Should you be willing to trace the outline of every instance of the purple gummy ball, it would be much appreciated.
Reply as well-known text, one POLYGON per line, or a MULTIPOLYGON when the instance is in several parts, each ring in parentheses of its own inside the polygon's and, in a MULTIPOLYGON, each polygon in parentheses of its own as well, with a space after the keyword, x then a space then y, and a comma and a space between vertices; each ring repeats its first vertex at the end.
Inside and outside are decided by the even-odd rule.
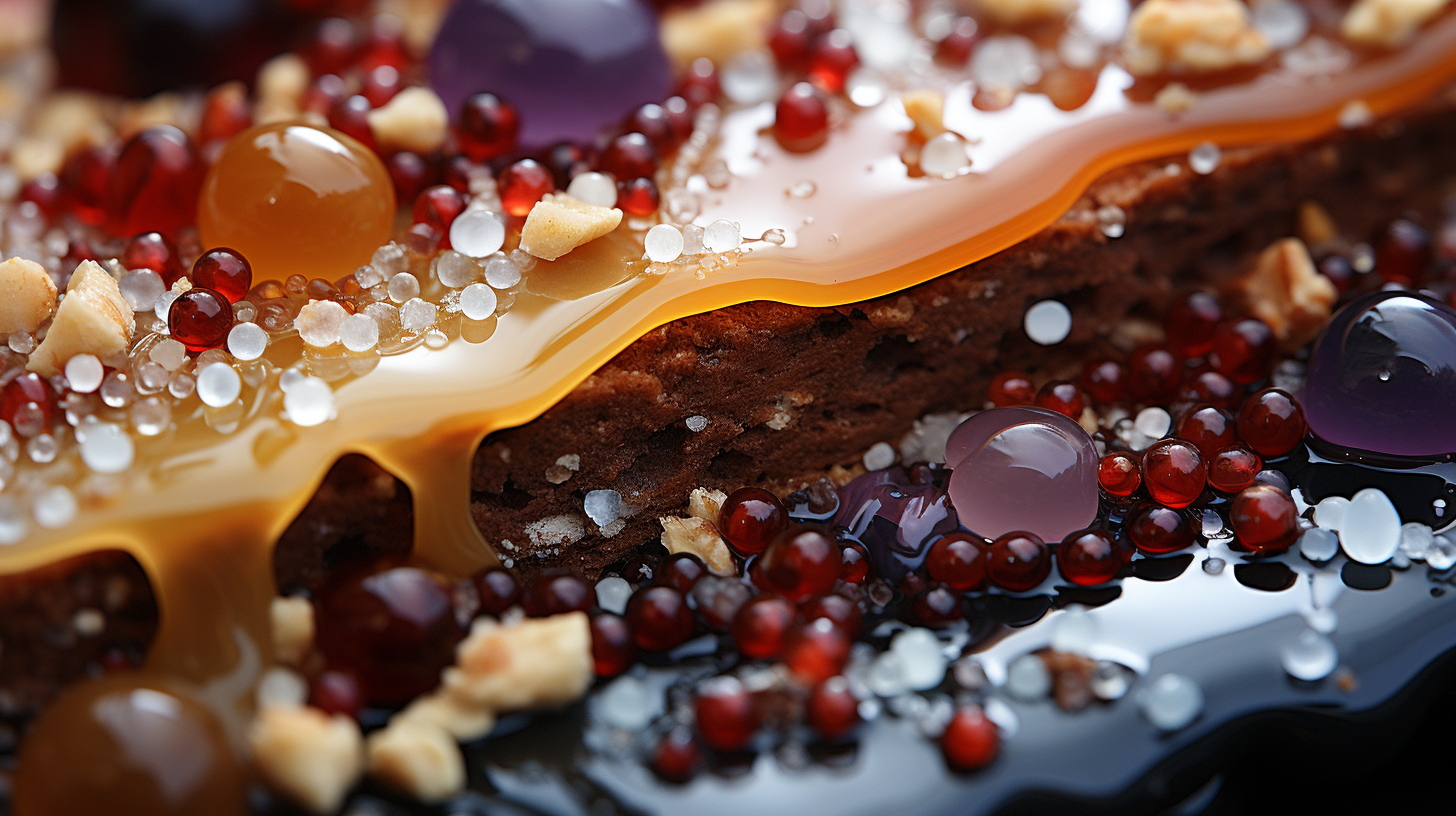
POLYGON ((659 39, 656 13, 645 0, 457 0, 446 14, 428 58, 429 81, 454 116, 466 98, 480 92, 491 92, 515 105, 522 119, 521 147, 535 148, 561 141, 590 142, 604 126, 615 123, 639 105, 663 100, 669 93, 672 73, 659 39))
POLYGON ((1099 458, 1090 436, 1078 424, 1060 413, 1032 407, 1003 407, 982 412, 960 424, 951 434, 946 445, 946 463, 953 468, 948 493, 962 526, 982 536, 992 539, 1012 531, 1029 531, 1050 542, 1058 541, 1070 533, 1088 527, 1097 517, 1099 499, 1097 474, 1099 458))
POLYGON ((1311 432, 1322 441, 1340 447, 1403 457, 1440 458, 1456 451, 1456 311, 1436 300, 1409 292, 1385 291, 1367 295, 1346 306, 1336 315, 1314 346, 1300 400, 1311 432))

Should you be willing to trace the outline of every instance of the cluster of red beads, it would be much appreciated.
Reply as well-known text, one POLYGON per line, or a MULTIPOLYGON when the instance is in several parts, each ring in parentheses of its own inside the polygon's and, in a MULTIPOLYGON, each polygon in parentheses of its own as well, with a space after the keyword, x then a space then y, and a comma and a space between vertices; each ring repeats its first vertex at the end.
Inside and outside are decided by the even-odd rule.
POLYGON ((792 152, 805 152, 818 148, 827 138, 830 117, 827 96, 843 93, 848 76, 860 63, 849 32, 836 28, 832 6, 826 2, 808 2, 784 12, 770 31, 768 44, 780 69, 790 75, 804 77, 806 81, 791 84, 777 102, 773 133, 783 147, 792 152))

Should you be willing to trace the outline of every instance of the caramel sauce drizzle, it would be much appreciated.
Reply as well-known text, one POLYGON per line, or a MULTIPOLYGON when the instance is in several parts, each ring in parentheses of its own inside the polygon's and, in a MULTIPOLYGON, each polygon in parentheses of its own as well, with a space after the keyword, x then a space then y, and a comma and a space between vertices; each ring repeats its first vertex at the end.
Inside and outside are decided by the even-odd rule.
POLYGON ((633 274, 643 266, 608 238, 531 273, 511 312, 443 348, 383 358, 368 375, 336 384, 337 420, 302 429, 255 405, 237 431, 223 435, 208 427, 199 413, 180 419, 174 435, 139 442, 138 461, 124 490, 110 499, 90 504, 63 530, 38 530, 19 544, 0 549, 0 570, 16 572, 93 550, 120 549, 134 554, 153 582, 162 621, 145 669, 188 681, 238 735, 256 673, 268 662, 268 605, 274 593, 271 550, 336 459, 350 452, 366 455, 409 485, 414 503, 416 559, 445 573, 466 574, 498 560, 469 515, 471 463, 481 439, 493 431, 536 418, 636 338, 674 319, 758 299, 822 307, 882 296, 975 262, 1031 236, 1060 217, 1098 176, 1133 162, 1180 155, 1206 140, 1224 146, 1299 142, 1336 130, 1345 104, 1360 99, 1377 117, 1412 107, 1456 78, 1456 15, 1446 14, 1399 52, 1368 58, 1336 76, 1317 81, 1274 70, 1241 84, 1204 91, 1189 112, 1174 116, 1124 94, 1132 79, 1118 66, 1105 66, 1091 101, 1070 113, 1058 110, 1043 95, 1023 94, 1004 111, 953 110, 946 124, 972 138, 972 172, 951 180, 909 177, 900 157, 908 124, 894 102, 848 116, 819 151, 790 155, 759 133, 769 112, 762 106, 725 114, 718 151, 736 175, 728 189, 708 191, 699 224, 722 217, 742 222, 744 236, 784 228, 784 246, 757 245, 739 264, 697 279, 687 266, 662 275, 633 274), (802 179, 814 182, 815 194, 795 198, 785 190, 802 179))

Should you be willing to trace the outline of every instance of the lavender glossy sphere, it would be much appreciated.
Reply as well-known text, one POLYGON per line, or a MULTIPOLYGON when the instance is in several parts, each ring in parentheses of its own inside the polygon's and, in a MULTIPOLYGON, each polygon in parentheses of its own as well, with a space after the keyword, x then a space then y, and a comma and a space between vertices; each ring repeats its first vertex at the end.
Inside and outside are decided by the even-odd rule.
POLYGON ((493 92, 516 106, 522 118, 521 146, 540 147, 559 141, 590 142, 603 126, 616 122, 637 106, 666 98, 672 80, 667 59, 659 40, 656 13, 645 0, 457 0, 446 14, 428 58, 429 81, 453 115, 457 115, 464 99, 479 92, 493 92))
POLYGON ((1097 516, 1099 498, 1097 477, 1098 455, 1090 437, 1078 424, 1060 413, 1032 407, 1006 407, 985 411, 963 422, 951 435, 946 445, 946 463, 953 468, 948 495, 963 526, 989 539, 1014 531, 1030 531, 1047 541, 1057 541, 1072 532, 1088 527, 1097 516))
POLYGON ((1377 292, 1350 303, 1336 315, 1317 342, 1309 364, 1301 401, 1310 430, 1320 440, 1341 447, 1403 457, 1437 458, 1456 452, 1456 311, 1435 300, 1408 292, 1377 292))

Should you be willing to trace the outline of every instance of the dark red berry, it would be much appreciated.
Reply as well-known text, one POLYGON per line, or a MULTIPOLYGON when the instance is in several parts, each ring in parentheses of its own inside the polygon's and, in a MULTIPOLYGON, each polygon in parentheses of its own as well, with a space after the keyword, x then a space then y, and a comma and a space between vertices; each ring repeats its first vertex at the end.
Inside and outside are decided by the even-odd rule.
POLYGON ((787 639, 782 660, 795 675, 806 683, 816 683, 838 674, 848 661, 852 644, 848 635, 826 618, 820 618, 795 628, 787 639))
POLYGON ((177 128, 165 125, 147 129, 132 137, 122 148, 111 175, 106 204, 108 223, 113 234, 130 235, 155 230, 174 238, 195 220, 197 199, 202 177, 192 144, 186 135, 177 128))
POLYGON ((842 544, 841 555, 840 580, 853 584, 863 583, 868 574, 869 567, 868 552, 864 546, 857 542, 849 541, 842 544))
POLYGON ((754 581, 765 589, 779 594, 797 603, 831 591, 838 579, 841 561, 840 546, 826 531, 814 526, 797 526, 784 531, 762 554, 754 566, 754 581))
POLYGON ((995 407, 1001 407, 1025 405, 1031 405, 1035 402, 1036 391, 1027 375, 1014 371, 1006 371, 996 376, 988 387, 987 398, 995 407))
POLYGON ((1298 512, 1290 495, 1271 485, 1255 485, 1242 490, 1232 501, 1229 512, 1230 527, 1239 543, 1244 547, 1255 552, 1281 552, 1293 544, 1299 535, 1298 512))
POLYGON ((43 172, 23 184, 18 195, 18 200, 34 203, 43 215, 48 219, 53 219, 62 213, 64 202, 64 190, 60 179, 54 172, 43 172))
POLYGON ((1141 464, 1138 459, 1125 452, 1113 452, 1105 455, 1099 463, 1098 478, 1100 487, 1110 495, 1118 497, 1126 497, 1132 495, 1142 484, 1141 464))
POLYGON ((401 201, 413 200, 436 180, 435 168, 425 157, 410 151, 399 151, 390 155, 385 161, 386 167, 396 192, 397 199, 401 201))
POLYGON ((1181 416, 1176 427, 1176 436, 1194 445, 1206 461, 1215 452, 1233 443, 1236 437, 1233 417, 1226 412, 1210 405, 1193 406, 1181 416))
POLYGON ((449 185, 434 185, 422 191, 415 201, 412 212, 413 222, 427 224, 437 230, 443 235, 447 235, 450 227, 456 217, 463 211, 466 201, 464 195, 454 187, 449 185))
POLYGON ((926 627, 937 628, 946 626, 963 619, 964 615, 961 605, 961 597, 949 588, 937 586, 916 593, 910 605, 910 611, 915 620, 926 627))
POLYGON ((252 286, 252 269, 245 257, 238 251, 225 247, 216 247, 205 252, 194 262, 190 278, 194 286, 211 289, 221 294, 231 303, 237 303, 246 297, 252 286))
POLYGON ((1168 348, 1186 358, 1205 356, 1212 350, 1214 342, 1214 332, 1223 317, 1223 308, 1217 297, 1211 293, 1199 290, 1188 292, 1176 297, 1165 312, 1164 323, 1168 348))
POLYGON ((479 600, 479 608, 482 613, 498 616, 519 602, 520 598, 520 587, 514 576, 503 568, 491 567, 477 574, 473 579, 479 600))
POLYGON ((1168 349, 1160 346, 1148 345, 1137 349, 1129 355, 1127 391, 1135 400, 1146 402, 1158 402, 1167 400, 1176 394, 1183 374, 1183 360, 1168 349))
POLYGON ((384 106, 394 98, 404 86, 404 82, 399 70, 393 66, 387 65, 381 65, 370 70, 365 74, 360 93, 373 107, 378 108, 384 106))
POLYGON ((189 351, 197 352, 220 347, 225 341, 234 322, 234 312, 228 299, 219 293, 209 289, 195 287, 181 295, 173 302, 168 312, 168 325, 171 336, 183 344, 189 351))
POLYGON ((339 17, 330 17, 319 22, 310 41, 301 51, 314 74, 341 74, 354 63, 362 44, 359 32, 351 22, 339 17))
POLYGON ((1424 280, 1434 257, 1433 241, 1429 232, 1423 227, 1409 220, 1399 219, 1389 224, 1375 243, 1375 270, 1386 282, 1413 288, 1418 287, 1424 280))
POLYGON ((523 594, 522 605, 527 615, 533 617, 543 617, 575 611, 589 612, 595 601, 594 589, 577 575, 561 572, 548 572, 537 576, 523 594))
POLYGON ((614 677, 629 669, 636 659, 637 649, 631 628, 625 619, 615 614, 603 612, 591 617, 590 625, 594 670, 597 677, 614 677))
POLYGON ((765 594, 742 605, 733 619, 730 630, 738 651, 746 657, 764 659, 776 657, 782 653, 795 618, 796 611, 794 605, 783 598, 765 594))
POLYGON ((691 636, 693 627, 692 615, 683 594, 674 588, 666 586, 648 586, 640 589, 632 595, 627 607, 626 616, 631 626, 634 641, 639 648, 648 651, 666 651, 682 644, 691 636))
POLYGON ((957 67, 965 65, 975 47, 981 39, 981 34, 974 17, 958 17, 949 33, 937 44, 935 57, 944 64, 957 67))
POLYGON ((683 593, 687 593, 707 572, 707 568, 701 559, 692 553, 680 552, 668 556, 661 561, 656 572, 656 581, 661 584, 672 587, 683 593))
POLYGON ((67 202, 71 211, 80 221, 91 226, 100 226, 105 223, 107 202, 111 180, 118 158, 118 152, 114 144, 85 149, 68 161, 62 170, 62 177, 67 193, 67 202))
POLYGON ((652 768, 661 777, 667 781, 680 784, 688 781, 694 776, 702 760, 702 752, 688 727, 679 725, 672 728, 662 735, 653 751, 652 768))
POLYGON ((801 607, 800 611, 803 621, 810 622, 822 618, 830 620, 848 636, 853 639, 859 635, 861 626, 862 612, 858 603, 841 595, 833 594, 810 600, 801 607))
POLYGON ((1263 321, 1253 318, 1222 322, 1215 331, 1214 346, 1208 358, 1214 369, 1236 383, 1246 385, 1265 377, 1272 366, 1277 345, 1273 332, 1263 321))
POLYGON ((988 555, 985 544, 977 537, 964 532, 954 532, 940 538, 932 544, 925 561, 926 568, 931 578, 957 591, 980 590, 986 587, 988 555))
POLYGON ((807 68, 815 39, 809 31, 809 18, 800 9, 790 9, 782 14, 769 33, 767 44, 780 68, 789 73, 800 73, 807 68))
POLYGON ((497 189, 505 212, 513 216, 524 217, 541 198, 555 190, 555 181, 549 170, 534 160, 528 158, 517 161, 502 170, 497 180, 497 189))
POLYGON ((660 194, 654 181, 646 176, 619 183, 617 206, 627 215, 638 217, 646 217, 657 211, 660 205, 660 194))
POLYGON ((833 676, 819 683, 810 692, 805 711, 808 724, 825 738, 834 739, 842 736, 854 728, 859 722, 858 701, 850 690, 848 681, 843 676, 833 676))
POLYGON ((648 103, 637 108, 627 115, 622 122, 622 131, 639 133, 646 137, 652 144, 659 154, 667 153, 676 146, 675 132, 664 108, 656 103, 648 103))
POLYGON ((303 111, 315 113, 326 116, 348 96, 347 85, 340 76, 332 74, 324 74, 316 77, 306 89, 300 106, 303 111))
POLYGON ((1087 397, 1076 384, 1066 381, 1054 380, 1046 383, 1039 391, 1036 397, 1035 404, 1039 407, 1060 413, 1074 420, 1079 419, 1088 405, 1087 397))
MULTIPOLYGON (((224 142, 251 126, 253 122, 253 113, 246 86, 239 82, 230 82, 216 87, 207 94, 198 128, 198 143, 204 146, 204 154, 209 144, 224 142)), ((326 113, 329 108, 325 107, 317 112, 326 113)), ((331 100, 330 107, 337 100, 331 100)))
POLYGON ((720 508, 718 529, 731 547, 741 555, 752 555, 762 552, 778 535, 788 522, 788 515, 781 501, 770 492, 757 487, 743 487, 731 493, 720 508))
POLYGON ((184 275, 185 271, 177 249, 173 242, 160 232, 153 231, 135 235, 126 241, 120 261, 128 269, 148 269, 156 272, 169 287, 184 275))
POLYGON ((1079 380, 1081 387, 1097 403, 1107 405, 1117 403, 1123 399, 1125 392, 1126 369, 1122 364, 1112 360, 1103 359, 1088 362, 1082 370, 1079 380))
POLYGON ((1247 398, 1239 410, 1236 423, 1238 437, 1253 450, 1265 457, 1279 457, 1294 449, 1302 440, 1306 431, 1306 423, 1302 409, 1298 402, 1288 393, 1276 388, 1267 388, 1247 398))
POLYGON ((1210 370, 1200 372, 1182 387, 1179 392, 1179 400, 1185 402, 1204 403, 1227 409, 1232 409, 1238 387, 1222 374, 1210 370))
POLYGON ((759 718, 751 697, 738 679, 730 676, 718 676, 705 681, 699 686, 695 707, 698 731, 706 744, 715 749, 728 751, 742 749, 751 741, 759 724, 759 718))
POLYGON ((620 182, 626 182, 638 178, 651 178, 657 169, 657 152, 650 140, 641 133, 632 132, 620 135, 613 139, 602 153, 598 163, 598 169, 613 176, 620 182))
POLYGON ((309 705, 319 709, 327 714, 355 717, 364 706, 365 702, 363 691, 356 676, 352 672, 329 669, 316 676, 309 685, 309 705))
POLYGON ((467 98, 462 104, 456 130, 460 147, 463 153, 475 162, 490 161, 515 149, 520 125, 519 115, 513 106, 491 93, 479 93, 467 98))
POLYGON ((1058 546, 1056 557, 1058 571, 1065 580, 1080 586, 1096 586, 1112 580, 1127 560, 1112 536, 1102 530, 1090 529, 1068 534, 1058 546))
POLYGON ((846 80, 853 69, 858 66, 860 61, 851 36, 846 30, 836 29, 823 36, 815 45, 809 63, 807 74, 810 81, 827 92, 837 94, 844 89, 846 80))
POLYGON ((711 60, 701 57, 694 60, 683 74, 678 87, 678 93, 695 109, 703 105, 717 100, 721 92, 721 88, 715 67, 711 60))
POLYGON ((941 746, 949 766, 960 771, 970 771, 982 768, 994 761, 999 749, 999 735, 996 727, 977 706, 964 706, 959 709, 947 725, 941 737, 941 746))
POLYGON ((777 103, 773 132, 780 145, 790 152, 806 152, 820 147, 828 136, 828 107, 816 88, 808 83, 800 82, 787 89, 777 103))
POLYGON ((1321 274, 1331 281, 1339 292, 1345 292, 1351 289, 1356 283, 1357 274, 1349 260, 1342 255, 1330 255, 1318 261, 1318 268, 1321 274))
POLYGON ((10 424, 16 433, 24 437, 33 437, 51 428, 61 415, 56 395, 47 381, 34 372, 24 372, 13 378, 0 389, 0 419, 10 424))
POLYGON ((1165 554, 1183 549, 1194 543, 1195 531, 1187 512, 1168 508, 1157 504, 1147 503, 1134 509, 1127 518, 1125 526, 1129 539, 1141 551, 1153 554, 1165 554))
POLYGON ((992 583, 1004 589, 1015 591, 1029 591, 1041 584, 1051 571, 1051 553, 1046 544, 1037 536, 1028 532, 1011 532, 994 539, 990 548, 987 572, 992 583))
POLYGON ((1182 508, 1196 501, 1202 493, 1206 484, 1206 463, 1195 446, 1180 439, 1165 439, 1153 445, 1144 452, 1142 462, 1143 477, 1149 493, 1155 501, 1172 508, 1182 508))
POLYGON ((328 114, 328 124, 334 129, 344 133, 372 150, 378 150, 368 118, 368 114, 374 107, 365 96, 355 94, 345 99, 333 107, 328 114))
POLYGON ((1255 478, 1262 468, 1262 461, 1259 456, 1241 445, 1235 444, 1215 452, 1209 459, 1208 480, 1210 485, 1220 491, 1227 493, 1236 493, 1254 484, 1255 478))

